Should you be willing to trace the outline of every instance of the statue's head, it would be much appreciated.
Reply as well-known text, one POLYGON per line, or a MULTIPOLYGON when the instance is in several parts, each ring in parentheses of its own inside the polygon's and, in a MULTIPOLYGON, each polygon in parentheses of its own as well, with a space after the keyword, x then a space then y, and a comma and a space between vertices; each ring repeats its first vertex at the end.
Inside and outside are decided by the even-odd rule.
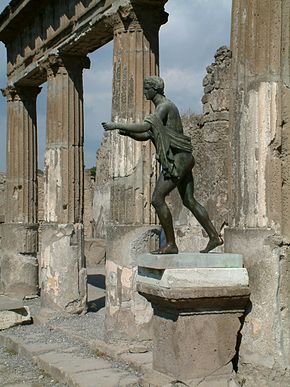
POLYGON ((151 99, 151 94, 148 90, 155 91, 155 95, 157 93, 163 95, 164 95, 164 83, 163 79, 157 76, 149 76, 144 78, 144 93, 147 99, 151 99))

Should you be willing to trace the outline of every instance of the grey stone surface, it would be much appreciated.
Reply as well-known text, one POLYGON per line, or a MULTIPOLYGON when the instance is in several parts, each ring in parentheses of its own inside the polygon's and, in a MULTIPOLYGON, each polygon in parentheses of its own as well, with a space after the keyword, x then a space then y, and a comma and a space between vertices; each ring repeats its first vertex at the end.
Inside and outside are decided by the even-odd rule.
POLYGON ((36 254, 38 247, 38 224, 14 223, 5 223, 0 225, 1 247, 4 251, 30 255, 36 254))
POLYGON ((4 296, 0 296, 0 331, 17 325, 31 323, 32 321, 29 308, 23 305, 23 301, 19 299, 15 299, 10 297, 4 296))
POLYGON ((243 258, 241 254, 219 253, 214 253, 214 252, 206 254, 205 253, 189 252, 183 252, 178 254, 158 255, 147 253, 138 255, 137 260, 137 265, 148 268, 163 269, 192 268, 243 268, 243 258))
POLYGON ((83 230, 81 224, 66 224, 64 225, 51 223, 41 225, 41 254, 40 269, 41 299, 43 308, 50 308, 64 311, 70 313, 81 313, 86 310, 87 292, 87 276, 84 258, 83 243, 83 230))
POLYGON ((13 295, 23 297, 37 295, 39 290, 38 285, 38 261, 36 256, 38 247, 38 237, 37 233, 38 229, 38 225, 34 224, 14 224, 4 223, 0 225, 0 290, 2 294, 13 295))
POLYGON ((18 299, 9 297, 8 296, 0 295, 0 311, 10 310, 22 308, 23 307, 23 303, 22 299, 18 299))
POLYGON ((231 360, 235 354, 236 338, 237 333, 240 327, 239 314, 217 314, 194 315, 186 314, 174 315, 159 310, 158 314, 154 315, 153 322, 154 335, 153 358, 153 365, 154 369, 172 376, 180 380, 207 377, 213 374, 220 375, 230 375, 232 371, 231 360))
POLYGON ((214 374, 229 377, 232 370, 231 361, 236 353, 237 337, 241 324, 241 318, 249 301, 248 275, 246 269, 240 268, 194 268, 186 269, 182 268, 162 270, 142 267, 137 278, 137 289, 152 305, 154 311, 153 320, 153 368, 172 376, 179 380, 208 377, 214 374), (239 274, 239 278, 235 277, 235 272, 239 274))
POLYGON ((138 272, 137 282, 150 283, 161 287, 170 288, 181 287, 179 288, 196 287, 211 287, 234 286, 249 286, 249 280, 247 270, 243 268, 188 268, 159 270, 155 269, 139 267, 138 272))
POLYGON ((114 226, 107 229, 106 281, 107 296, 106 301, 106 325, 107 337, 109 341, 122 339, 127 340, 137 339, 140 340, 147 340, 151 338, 151 324, 152 310, 150 305, 144 297, 140 296, 136 290, 136 284, 137 268, 136 259, 139 254, 155 248, 158 238, 159 230, 158 226, 114 226))
POLYGON ((1 310, 0 313, 0 330, 4 330, 14 326, 23 324, 32 323, 32 319, 28 307, 22 306, 23 307, 12 310, 1 310))
POLYGON ((287 307, 289 299, 289 280, 288 276, 289 270, 289 252, 280 244, 278 236, 271 230, 254 228, 246 230, 230 229, 226 230, 226 242, 225 249, 232 252, 239 251, 244 255, 244 262, 249 274, 249 280, 251 291, 251 304, 241 332, 243 338, 241 344, 240 351, 239 370, 241 379, 249 380, 250 385, 254 385, 255 380, 268 380, 273 374, 278 375, 283 373, 282 368, 288 366, 288 358, 286 354, 289 350, 289 340, 287 307))
POLYGON ((101 262, 105 260, 106 250, 106 241, 103 239, 85 239, 84 242, 84 253, 86 261, 86 266, 89 267, 93 267, 97 265, 101 262))

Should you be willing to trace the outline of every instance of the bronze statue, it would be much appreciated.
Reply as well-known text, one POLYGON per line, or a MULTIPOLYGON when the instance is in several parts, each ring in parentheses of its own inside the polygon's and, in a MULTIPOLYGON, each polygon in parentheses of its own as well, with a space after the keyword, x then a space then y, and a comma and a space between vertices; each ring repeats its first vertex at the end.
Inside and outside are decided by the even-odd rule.
POLYGON ((120 134, 128 136, 138 141, 142 141, 151 140, 155 146, 156 150, 156 157, 161 165, 161 172, 155 187, 152 198, 152 204, 155 208, 166 237, 166 245, 153 253, 158 254, 173 254, 178 253, 178 248, 176 244, 171 213, 165 201, 166 196, 175 188, 177 187, 183 203, 193 214, 209 236, 209 240, 205 249, 200 252, 206 253, 223 244, 223 241, 210 220, 207 212, 203 206, 197 202, 194 196, 194 185, 192 171, 195 162, 192 153, 192 147, 190 138, 184 135, 183 128, 179 112, 175 104, 165 97, 164 92, 164 82, 160 77, 156 76, 145 77, 144 84, 144 94, 147 100, 151 100, 154 104, 156 108, 155 112, 145 118, 143 123, 137 123, 127 124, 110 122, 102 124, 106 131, 118 129, 120 134))

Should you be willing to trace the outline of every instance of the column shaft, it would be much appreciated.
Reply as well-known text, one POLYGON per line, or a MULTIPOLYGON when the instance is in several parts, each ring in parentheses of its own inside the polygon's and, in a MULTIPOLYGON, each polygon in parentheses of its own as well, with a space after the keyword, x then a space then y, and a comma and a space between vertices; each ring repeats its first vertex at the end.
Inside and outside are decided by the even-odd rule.
POLYGON ((231 120, 232 133, 231 140, 231 147, 233 151, 233 181, 230 188, 233 214, 233 225, 237 227, 273 227, 279 232, 283 226, 282 191, 281 136, 284 131, 289 129, 281 126, 283 119, 281 115, 281 92, 284 96, 281 72, 288 58, 283 59, 284 54, 281 50, 281 38, 287 30, 282 22, 282 2, 269 0, 242 1, 234 0, 233 6, 232 44, 233 58, 232 70, 234 95, 232 99, 231 120))
POLYGON ((7 97, 8 106, 7 125, 7 202, 5 220, 6 223, 37 223, 37 142, 36 119, 36 97, 40 90, 38 87, 23 87, 13 88, 9 87, 3 92, 7 97))
MULTIPOLYGON (((114 20, 114 63, 113 86, 112 120, 116 122, 142 122, 145 116, 152 111, 152 104, 143 97, 143 81, 146 76, 159 74, 159 47, 158 32, 161 24, 165 22, 167 16, 162 7, 148 8, 129 7, 125 9, 120 9, 114 20)), ((128 224, 154 224, 156 220, 155 214, 150 205, 152 191, 156 178, 156 164, 154 159, 152 145, 149 141, 141 143, 113 132, 111 139, 112 143, 111 172, 114 180, 111 194, 111 223, 128 224)))
POLYGON ((87 293, 87 287, 83 240, 83 195, 84 191, 83 182, 84 167, 83 160, 83 133, 84 129, 83 114, 83 95, 82 70, 89 67, 89 59, 85 57, 61 57, 53 55, 43 65, 47 72, 48 80, 47 113, 47 127, 45 165, 46 178, 44 192, 44 215, 45 223, 41 227, 41 303, 43 307, 65 311, 71 313, 81 313, 86 309, 87 293))
POLYGON ((7 168, 6 203, 5 223, 0 226, 1 251, 0 256, 0 290, 5 294, 11 294, 21 298, 30 295, 36 295, 38 291, 38 261, 37 257, 38 245, 37 206, 37 142, 36 119, 36 98, 41 88, 25 86, 26 87, 9 87, 2 92, 8 100, 7 113, 7 168))
POLYGON ((83 110, 83 96, 82 73, 83 67, 88 67, 87 58, 69 57, 61 58, 52 56, 47 64, 48 76, 47 119, 46 152, 45 157, 46 178, 45 193, 45 202, 44 217, 47 222, 68 223, 77 223, 82 221, 83 209, 83 133, 84 129, 83 110))
MULTIPOLYGON (((246 317, 242 333, 243 338, 239 354, 240 359, 239 372, 249 376, 254 368, 257 374, 263 374, 266 380, 271 379, 273 371, 272 364, 276 364, 283 369, 290 364, 289 315, 290 305, 289 300, 290 288, 289 284, 290 200, 290 83, 289 78, 290 0, 234 0, 232 14, 232 83, 231 130, 232 181, 230 185, 230 198, 232 215, 229 229, 225 233, 225 251, 244 253, 245 267, 249 270, 252 306, 251 311, 246 317)), ((247 377, 247 383, 255 384, 255 376, 247 377)), ((263 383, 261 378, 258 383, 263 383)))

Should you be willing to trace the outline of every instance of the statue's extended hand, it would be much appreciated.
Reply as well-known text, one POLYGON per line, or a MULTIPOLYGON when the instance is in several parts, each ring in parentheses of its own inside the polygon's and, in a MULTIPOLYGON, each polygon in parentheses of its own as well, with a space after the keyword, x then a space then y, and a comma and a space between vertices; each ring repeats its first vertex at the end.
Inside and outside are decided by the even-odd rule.
POLYGON ((103 126, 105 131, 115 130, 119 128, 118 127, 116 123, 112 122, 102 122, 102 126, 103 126))

